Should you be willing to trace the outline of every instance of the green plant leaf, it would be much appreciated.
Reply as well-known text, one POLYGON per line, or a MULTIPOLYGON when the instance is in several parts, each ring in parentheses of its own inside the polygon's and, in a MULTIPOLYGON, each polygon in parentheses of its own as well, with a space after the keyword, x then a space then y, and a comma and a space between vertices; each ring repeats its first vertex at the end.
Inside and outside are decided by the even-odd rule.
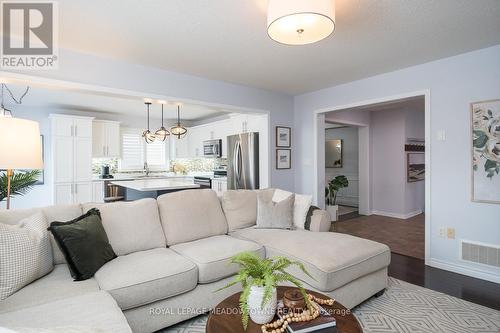
POLYGON ((484 167, 485 171, 487 171, 491 169, 496 169, 498 165, 496 161, 494 161, 487 159, 489 160, 486 160, 484 167))
MULTIPOLYGON (((32 170, 28 171, 16 171, 11 179, 11 197, 25 194, 32 189, 33 185, 37 182, 41 172, 40 170, 32 170)), ((7 189, 8 181, 6 172, 2 172, 0 175, 0 201, 3 201, 7 196, 7 189)))
POLYGON ((293 261, 283 256, 278 256, 271 258, 264 259, 252 252, 243 252, 231 257, 230 263, 240 265, 240 270, 233 281, 216 291, 218 291, 233 286, 238 283, 241 283, 243 291, 240 297, 240 307, 242 311, 242 324, 246 330, 248 323, 248 319, 249 311, 247 302, 251 286, 255 286, 264 287, 264 293, 261 305, 263 307, 272 298, 273 290, 279 282, 290 282, 300 288, 302 293, 306 298, 306 304, 310 305, 309 301, 303 288, 300 281, 284 270, 292 266, 296 266, 309 277, 314 279, 309 273, 301 262, 297 261, 293 261))
POLYGON ((486 144, 488 141, 488 137, 483 132, 483 134, 479 136, 473 140, 473 146, 476 148, 484 148, 486 144))

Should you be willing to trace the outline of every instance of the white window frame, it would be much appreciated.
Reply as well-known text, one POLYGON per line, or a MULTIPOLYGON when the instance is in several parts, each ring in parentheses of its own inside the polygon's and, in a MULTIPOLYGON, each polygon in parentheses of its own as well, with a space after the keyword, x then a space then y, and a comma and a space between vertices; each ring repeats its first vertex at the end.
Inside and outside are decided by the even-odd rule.
MULTIPOLYGON (((144 167, 144 162, 147 161, 147 144, 141 136, 141 140, 142 148, 141 150, 142 154, 142 158, 141 165, 123 166, 122 158, 118 158, 118 171, 142 171, 144 167)), ((165 164, 161 165, 148 165, 149 169, 155 171, 166 171, 170 168, 169 151, 169 144, 168 139, 163 142, 165 150, 164 152, 165 164)), ((126 127, 122 127, 120 134, 120 139, 122 150, 121 156, 124 156, 123 151, 123 135, 128 133, 129 134, 137 134, 141 135, 143 129, 132 128, 126 127)))

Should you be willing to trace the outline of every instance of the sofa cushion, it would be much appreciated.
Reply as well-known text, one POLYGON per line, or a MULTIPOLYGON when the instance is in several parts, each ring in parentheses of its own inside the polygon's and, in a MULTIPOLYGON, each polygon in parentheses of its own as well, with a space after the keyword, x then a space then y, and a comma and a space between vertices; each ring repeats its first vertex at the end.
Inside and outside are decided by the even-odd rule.
POLYGON ((93 332, 97 331, 115 333, 132 333, 125 317, 116 303, 110 295, 103 291, 96 291, 47 303, 32 307, 11 312, 0 314, 0 322, 2 326, 15 330, 17 327, 26 328, 34 328, 38 330, 56 328, 71 327, 88 328, 85 332, 93 332))
POLYGON ((69 269, 66 264, 54 265, 52 272, 28 285, 15 293, 6 299, 0 302, 0 313, 10 312, 25 308, 27 308, 54 301, 79 295, 91 292, 98 291, 99 287, 94 278, 78 282, 74 282, 70 274, 69 269))
POLYGON ((376 271, 388 266, 390 262, 390 251, 387 245, 341 233, 325 232, 314 232, 298 230, 292 231, 284 230, 247 228, 233 232, 231 236, 254 241, 265 246, 267 257, 279 255, 300 261, 304 264, 315 280, 310 278, 294 267, 288 271, 298 278, 321 291, 332 291, 358 278, 376 271))
POLYGON ((95 272, 107 262, 115 258, 116 255, 111 246, 105 231, 103 227, 99 210, 95 209, 91 209, 85 214, 73 220, 66 222, 52 222, 49 228, 63 253, 65 257, 72 276, 76 281, 80 281, 88 279, 94 276, 95 272))
POLYGON ((237 265, 229 263, 230 257, 244 251, 250 251, 255 253, 262 257, 266 256, 263 246, 253 242, 235 238, 225 235, 214 236, 186 243, 178 244, 171 247, 171 249, 188 258, 198 266, 199 277, 198 278, 199 283, 207 283, 214 282, 237 273, 239 269, 237 265))
POLYGON ((228 225, 229 232, 239 229, 249 227, 256 224, 257 216, 257 191, 249 190, 229 190, 224 192, 223 191, 221 202, 222 202, 222 206, 228 225))
POLYGON ((169 249, 163 248, 155 249, 137 252, 123 256, 120 256, 104 265, 95 275, 100 288, 109 292, 114 298, 122 310, 133 308, 184 293, 195 288, 198 280, 197 266, 189 260, 169 249))
POLYGON ((110 243, 116 254, 120 256, 139 251, 142 251, 166 246, 166 242, 160 221, 156 200, 150 198, 129 202, 120 202, 104 204, 84 204, 82 209, 86 212, 92 208, 98 208, 101 214, 102 222, 107 234, 110 243))
POLYGON ((188 190, 165 194, 158 197, 157 199, 160 212, 161 220, 166 237, 168 246, 217 235, 222 235, 227 233, 227 223, 218 198, 215 192, 209 189, 201 190, 188 190))
MULTIPOLYGON (((293 224, 296 229, 308 229, 305 226, 306 218, 308 214, 312 201, 312 196, 310 195, 295 194, 295 196, 293 207, 293 224)), ((276 202, 280 202, 293 195, 294 193, 278 189, 275 190, 272 201, 276 202)))
POLYGON ((263 193, 259 193, 257 199, 257 228, 287 229, 293 229, 293 214, 294 194, 279 202, 275 202, 270 198, 265 198, 268 196, 263 193))
MULTIPOLYGON (((77 203, 76 205, 62 205, 37 208, 13 210, 0 210, 0 223, 13 224, 17 224, 22 219, 30 216, 41 210, 45 216, 48 223, 55 221, 68 221, 78 217, 78 216, 82 215, 82 207, 77 203)), ((64 256, 58 247, 53 237, 50 234, 53 256, 54 260, 54 264, 61 264, 66 263, 64 256)))

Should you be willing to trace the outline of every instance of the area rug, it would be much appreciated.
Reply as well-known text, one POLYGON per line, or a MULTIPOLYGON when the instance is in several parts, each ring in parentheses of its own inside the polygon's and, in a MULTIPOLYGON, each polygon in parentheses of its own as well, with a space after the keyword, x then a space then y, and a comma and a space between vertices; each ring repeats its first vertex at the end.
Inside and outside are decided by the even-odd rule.
MULTIPOLYGON (((389 278, 387 290, 382 296, 368 300, 352 310, 366 333, 488 333, 500 333, 500 311, 495 310, 450 296, 428 289, 413 285, 397 279, 389 278)), ((208 315, 203 315, 161 331, 161 333, 204 333, 208 315)))

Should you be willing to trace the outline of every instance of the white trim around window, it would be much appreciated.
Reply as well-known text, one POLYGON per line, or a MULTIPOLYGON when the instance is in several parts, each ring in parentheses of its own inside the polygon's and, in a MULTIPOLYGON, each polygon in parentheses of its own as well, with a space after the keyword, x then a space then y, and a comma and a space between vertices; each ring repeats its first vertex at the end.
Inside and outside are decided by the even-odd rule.
POLYGON ((121 142, 122 152, 121 157, 118 161, 118 167, 119 171, 132 171, 143 170, 144 166, 144 162, 147 162, 150 170, 168 170, 169 166, 169 149, 168 138, 165 142, 160 141, 156 141, 150 144, 147 144, 142 137, 142 130, 134 128, 121 128, 121 142))

